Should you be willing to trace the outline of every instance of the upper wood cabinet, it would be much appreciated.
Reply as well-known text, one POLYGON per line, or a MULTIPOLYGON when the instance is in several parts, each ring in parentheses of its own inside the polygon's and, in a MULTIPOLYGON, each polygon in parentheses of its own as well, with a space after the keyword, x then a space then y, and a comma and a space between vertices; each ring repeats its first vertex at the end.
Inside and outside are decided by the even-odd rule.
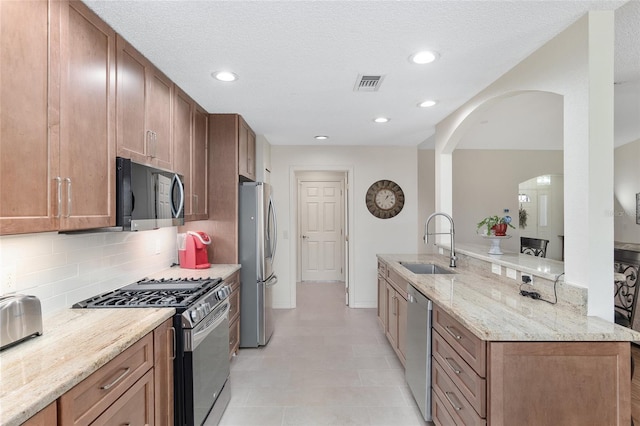
POLYGON ((111 226, 115 224, 114 184, 115 134, 115 33, 80 1, 40 1, 0 3, 2 60, 0 71, 3 75, 0 91, 1 124, 0 135, 0 194, 0 234, 11 234, 57 230, 72 230, 111 226))
POLYGON ((238 163, 240 179, 254 181, 256 180, 255 165, 256 141, 256 135, 243 118, 239 115, 239 129, 238 144, 239 150, 238 163))
POLYGON ((238 263, 238 185, 239 181, 247 180, 247 157, 249 152, 255 153, 255 134, 239 114, 210 114, 209 119, 209 176, 209 218, 216 222, 216 233, 212 236, 215 249, 213 253, 213 263, 238 263), (250 150, 251 140, 254 146, 250 150))
POLYGON ((28 1, 0 1, 0 76, 0 202, 0 234, 8 234, 57 230, 59 222, 55 178, 59 173, 59 109, 49 108, 49 104, 59 104, 59 73, 49 78, 48 68, 59 66, 59 46, 48 40, 59 40, 60 2, 28 1), (50 125, 52 129, 51 139, 48 134, 50 125), (50 13, 52 20, 48 27, 50 13))
POLYGON ((117 154, 122 157, 129 158, 136 162, 172 170, 173 162, 172 135, 172 117, 173 83, 165 76, 150 62, 118 34, 117 41, 118 70, 117 75, 118 96, 117 109, 118 124, 117 135, 117 154))
POLYGON ((185 93, 174 85, 173 139, 174 155, 174 170, 184 176, 185 190, 185 220, 188 221, 208 219, 207 192, 207 164, 208 138, 207 129, 208 121, 206 112, 200 107, 185 93))
POLYGON ((70 1, 67 8, 63 5, 61 33, 62 50, 60 116, 60 174, 64 191, 60 230, 88 229, 115 225, 115 112, 116 88, 115 84, 116 44, 115 32, 80 1, 70 1))
POLYGON ((208 125, 208 113, 202 108, 196 104, 194 111, 193 138, 192 147, 192 212, 190 216, 191 220, 203 220, 209 218, 208 203, 208 152, 209 148, 208 125))

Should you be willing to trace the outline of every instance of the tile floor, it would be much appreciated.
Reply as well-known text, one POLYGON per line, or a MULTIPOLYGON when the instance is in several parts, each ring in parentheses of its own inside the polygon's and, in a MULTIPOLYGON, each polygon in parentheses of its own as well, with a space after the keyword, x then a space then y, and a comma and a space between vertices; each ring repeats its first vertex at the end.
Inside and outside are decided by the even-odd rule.
POLYGON ((220 422, 220 426, 317 425, 379 425, 384 426, 425 425, 404 379, 404 370, 379 327, 375 309, 350 309, 344 306, 344 283, 299 283, 297 289, 297 309, 277 310, 275 317, 275 331, 267 346, 256 349, 241 349, 231 364, 231 401, 220 422))

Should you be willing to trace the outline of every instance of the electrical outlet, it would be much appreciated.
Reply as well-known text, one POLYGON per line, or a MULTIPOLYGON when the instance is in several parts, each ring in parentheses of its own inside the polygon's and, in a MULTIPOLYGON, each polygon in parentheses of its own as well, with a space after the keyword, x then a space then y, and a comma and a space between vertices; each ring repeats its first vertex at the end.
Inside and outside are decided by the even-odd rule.
POLYGON ((12 293, 16 292, 16 269, 15 265, 10 265, 2 270, 2 290, 0 294, 5 294, 12 293))
POLYGON ((161 250, 161 239, 160 237, 156 237, 155 244, 155 255, 160 254, 161 250))
POLYGON ((521 279, 524 284, 534 285, 533 284, 533 276, 530 274, 525 273, 521 273, 521 279))
POLYGON ((516 280, 517 278, 517 271, 514 269, 510 268, 506 268, 506 276, 509 278, 516 280))
POLYGON ((438 250, 439 254, 442 255, 444 254, 444 249, 441 247, 439 247, 438 250))
POLYGON ((501 275, 501 265, 495 264, 491 264, 491 270, 494 274, 501 275))

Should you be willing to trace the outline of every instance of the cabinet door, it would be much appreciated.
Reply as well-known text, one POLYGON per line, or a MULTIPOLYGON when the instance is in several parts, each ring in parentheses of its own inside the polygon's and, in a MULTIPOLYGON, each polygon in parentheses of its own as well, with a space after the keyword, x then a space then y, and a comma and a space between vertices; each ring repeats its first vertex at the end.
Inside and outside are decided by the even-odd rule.
POLYGON ((488 423, 496 426, 507 425, 629 425, 631 421, 630 394, 630 344, 626 342, 490 342, 488 354, 488 423))
POLYGON ((57 424, 57 416, 56 401, 50 404, 39 412, 27 420, 22 426, 49 426, 57 424))
POLYGON ((204 109, 196 106, 194 113, 192 152, 192 220, 204 220, 208 219, 208 197, 207 193, 208 189, 208 115, 204 109))
POLYGON ((393 287, 388 283, 386 285, 386 295, 387 307, 386 314, 387 320, 386 335, 391 344, 393 348, 397 348, 397 335, 398 319, 397 315, 398 311, 397 300, 397 293, 393 287))
POLYGON ((62 49, 62 60, 60 136, 60 174, 63 179, 63 197, 60 229, 67 230, 115 226, 115 40, 115 32, 79 1, 69 1, 68 5, 63 2, 61 43, 62 49))
POLYGON ((174 155, 174 162, 173 171, 182 175, 185 188, 185 217, 192 215, 192 182, 191 169, 192 147, 191 143, 192 135, 192 101, 186 94, 176 87, 174 87, 173 137, 174 155))
POLYGON ((148 154, 152 159, 151 163, 159 168, 172 169, 172 142, 171 135, 172 113, 172 99, 173 93, 172 86, 172 82, 158 70, 149 63, 148 70, 149 74, 148 81, 146 106, 147 126, 147 130, 153 131, 148 154))
POLYGON ((59 38, 60 2, 36 1, 0 1, 0 76, 0 199, 0 234, 11 234, 57 230, 58 222, 57 184, 55 178, 59 173, 58 162, 59 150, 59 119, 57 105, 59 101, 59 46, 55 43, 59 38))
POLYGON ((239 175, 246 180, 255 181, 255 134, 243 118, 239 116, 238 143, 238 165, 239 175))
POLYGON ((407 300, 398 294, 396 299, 397 307, 397 352, 400 359, 404 366, 406 359, 406 341, 407 319, 407 309, 408 307, 407 300))
POLYGON ((377 314, 380 326, 384 332, 386 329, 386 325, 387 321, 386 316, 387 307, 386 294, 386 282, 382 276, 378 275, 378 295, 377 314))
POLYGON ((249 129, 247 125, 241 117, 239 121, 238 136, 238 171, 240 176, 248 177, 249 173, 248 167, 248 153, 249 133, 249 129))
POLYGON ((147 163, 147 150, 146 145, 148 141, 145 117, 146 73, 146 59, 121 37, 117 35, 117 85, 118 89, 117 100, 117 154, 122 157, 131 159, 139 163, 147 163))
POLYGON ((155 421, 157 426, 166 426, 173 425, 174 415, 174 392, 173 369, 173 361, 175 357, 175 343, 176 339, 175 330, 172 325, 172 319, 169 319, 153 331, 154 348, 154 387, 155 421))
POLYGON ((256 180, 256 135, 249 127, 248 131, 247 148, 247 177, 254 181, 256 180))

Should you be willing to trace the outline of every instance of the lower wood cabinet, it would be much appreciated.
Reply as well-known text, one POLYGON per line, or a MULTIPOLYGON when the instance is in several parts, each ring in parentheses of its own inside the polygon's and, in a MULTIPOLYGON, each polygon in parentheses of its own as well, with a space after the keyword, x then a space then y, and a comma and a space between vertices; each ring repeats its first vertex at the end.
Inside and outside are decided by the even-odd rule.
POLYGON ((636 425, 640 425, 640 346, 632 342, 631 348, 632 366, 631 398, 631 410, 633 423, 636 425))
POLYGON ((488 348, 489 421, 494 426, 511 425, 626 425, 631 425, 630 390, 630 342, 491 342, 488 348))
POLYGON ((441 426, 490 424, 494 426, 523 425, 631 425, 630 358, 630 342, 505 342, 483 341, 473 334, 457 320, 442 310, 438 305, 434 305, 432 345, 432 406, 434 423, 441 426))
POLYGON ((386 336, 397 355, 403 366, 405 365, 407 314, 407 302, 406 283, 394 272, 389 270, 383 262, 379 262, 378 267, 378 319, 386 336))
MULTIPOLYGON (((172 319, 168 320, 68 391, 57 400, 57 423, 62 426, 75 425, 119 425, 123 424, 140 425, 173 425, 173 359, 175 355, 172 319)), ((56 421, 45 423, 52 426, 56 421)))
POLYGON ((48 426, 57 424, 57 407, 56 402, 53 402, 22 424, 22 426, 48 426))
MULTIPOLYGON (((154 387, 155 426, 168 426, 173 425, 174 419, 174 379, 173 362, 176 356, 176 339, 175 330, 171 318, 155 329, 153 333, 154 347, 154 387)), ((131 421, 130 425, 139 424, 131 421)))
POLYGON ((238 270, 230 277, 225 281, 231 288, 231 293, 229 297, 230 304, 229 317, 229 355, 231 359, 237 352, 239 348, 240 322, 240 274, 238 270))
POLYGON ((152 371, 148 371, 145 375, 132 386, 113 404, 91 424, 92 426, 115 425, 154 425, 154 405, 154 376, 152 371))

